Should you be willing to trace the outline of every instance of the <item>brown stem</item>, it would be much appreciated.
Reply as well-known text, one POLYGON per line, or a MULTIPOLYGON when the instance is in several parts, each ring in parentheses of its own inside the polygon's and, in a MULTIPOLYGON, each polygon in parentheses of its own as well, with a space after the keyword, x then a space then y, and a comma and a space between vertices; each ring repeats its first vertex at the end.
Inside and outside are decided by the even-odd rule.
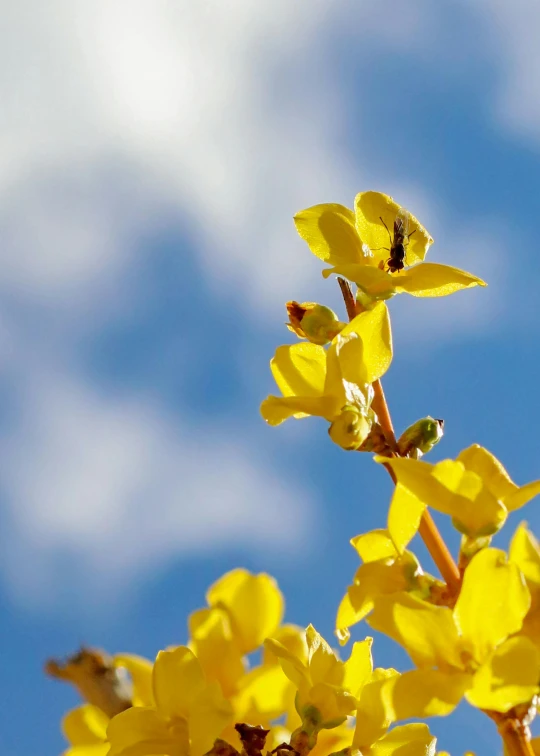
POLYGON ((344 278, 338 277, 337 281, 340 287, 346 308, 349 319, 350 321, 357 315, 356 304, 355 299, 349 284, 344 278))
MULTIPOLYGON (((428 510, 426 508, 420 522, 419 533, 441 574, 453 594, 459 592, 460 580, 460 574, 457 566, 453 558, 437 528, 428 510)), ((373 382, 374 397, 372 406, 378 417, 379 423, 384 432, 389 445, 392 449, 396 449, 396 438, 388 406, 380 379, 373 382)), ((353 294, 347 281, 338 277, 338 282, 340 286, 347 311, 350 321, 356 315, 357 309, 353 294)), ((389 465, 385 466, 395 484, 396 478, 389 465)))
POLYGON ((492 711, 484 711, 496 723, 498 731, 505 745, 505 750, 509 756, 535 756, 530 740, 530 732, 529 727, 517 719, 492 711))

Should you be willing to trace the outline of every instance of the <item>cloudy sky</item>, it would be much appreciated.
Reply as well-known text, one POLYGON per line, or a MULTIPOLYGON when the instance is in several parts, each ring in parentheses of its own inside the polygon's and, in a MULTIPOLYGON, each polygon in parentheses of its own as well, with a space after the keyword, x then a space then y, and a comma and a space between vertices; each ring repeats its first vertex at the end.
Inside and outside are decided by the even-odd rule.
MULTIPOLYGON (((384 524, 391 484, 371 460, 330 447, 324 425, 312 420, 266 428, 257 407, 273 387, 267 363, 277 345, 291 340, 283 325, 285 300, 317 300, 340 307, 336 283, 322 280, 319 264, 295 233, 291 216, 305 206, 330 201, 351 205, 358 190, 385 190, 419 217, 436 240, 430 259, 465 268, 487 280, 490 285, 440 300, 391 301, 396 357, 384 384, 398 430, 425 414, 446 418, 447 435, 435 456, 451 456, 472 442, 481 442, 503 459, 514 479, 522 483, 539 476, 536 435, 540 418, 538 322, 540 159, 540 9, 535 0, 393 0, 228 0, 62 0, 3 2, 0 30, 1 132, 0 169, 0 632, 7 655, 1 680, 0 747, 11 756, 59 753, 64 745, 57 725, 63 711, 77 702, 73 692, 41 676, 42 661, 86 643, 153 656, 162 646, 186 640, 186 615, 202 604, 206 586, 237 564, 275 574, 288 599, 288 619, 331 633, 336 606, 358 563, 348 541, 353 535, 384 524)), ((443 749, 493 754, 498 739, 482 717, 463 706, 454 719, 431 721, 443 749)), ((377 638, 375 655, 378 665, 407 664, 395 646, 377 638)), ((540 531, 537 503, 523 515, 540 531)))

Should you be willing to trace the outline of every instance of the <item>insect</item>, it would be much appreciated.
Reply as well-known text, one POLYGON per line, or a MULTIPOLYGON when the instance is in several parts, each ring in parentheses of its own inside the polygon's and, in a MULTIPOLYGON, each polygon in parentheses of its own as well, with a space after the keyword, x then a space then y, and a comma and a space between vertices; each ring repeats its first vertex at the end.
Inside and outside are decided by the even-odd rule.
POLYGON ((418 230, 414 229, 411 233, 407 233, 408 227, 408 217, 402 217, 398 215, 394 220, 393 229, 394 234, 393 238, 385 222, 381 216, 380 219, 388 232, 390 243, 390 248, 380 248, 386 249, 391 253, 386 263, 390 272, 394 273, 403 269, 404 265, 406 250, 406 244, 411 236, 418 230))

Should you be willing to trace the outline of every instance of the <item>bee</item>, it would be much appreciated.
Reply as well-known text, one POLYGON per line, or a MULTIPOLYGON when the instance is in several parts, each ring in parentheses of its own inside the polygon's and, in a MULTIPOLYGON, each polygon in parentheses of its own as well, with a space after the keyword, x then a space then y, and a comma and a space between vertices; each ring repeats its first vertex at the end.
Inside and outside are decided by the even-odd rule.
POLYGON ((394 273, 404 268, 406 251, 406 245, 409 239, 416 231, 415 228, 409 235, 408 230, 408 218, 399 215, 394 219, 393 230, 394 233, 393 238, 385 222, 381 216, 380 219, 388 232, 390 244, 390 248, 383 248, 390 252, 390 256, 386 262, 389 272, 394 273))

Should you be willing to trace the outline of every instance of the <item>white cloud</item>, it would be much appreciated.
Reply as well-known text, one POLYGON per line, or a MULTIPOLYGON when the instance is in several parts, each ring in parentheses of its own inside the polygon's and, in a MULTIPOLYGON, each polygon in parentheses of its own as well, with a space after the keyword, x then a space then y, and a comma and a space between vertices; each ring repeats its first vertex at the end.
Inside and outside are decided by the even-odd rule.
MULTIPOLYGON (((0 49, 0 85, 3 91, 0 162, 0 222, 4 231, 0 257, 0 293, 13 309, 0 338, 4 371, 16 381, 22 411, 9 438, 1 440, 1 468, 7 522, 0 558, 12 589, 35 601, 46 600, 61 573, 63 585, 84 585, 95 593, 161 567, 176 556, 229 545, 274 553, 278 537, 285 547, 307 509, 306 492, 282 487, 250 439, 232 444, 225 440, 226 429, 178 427, 146 397, 101 395, 81 374, 72 346, 88 328, 98 329, 114 316, 119 300, 136 308, 134 293, 123 274, 138 261, 138 240, 172 214, 188 224, 200 262, 217 297, 229 290, 264 317, 288 298, 308 299, 326 296, 319 265, 295 235, 291 217, 295 209, 322 201, 350 201, 369 176, 349 158, 342 136, 350 92, 340 89, 335 43, 338 35, 355 34, 355 44, 379 42, 394 51, 412 45, 430 19, 422 2, 405 16, 391 13, 391 4, 362 4, 352 13, 350 2, 177 0, 57 0, 41 5, 25 0, 6 7, 0 49), (56 352, 44 356, 23 325, 37 313, 51 313, 64 324, 54 339, 56 352)), ((428 207, 422 187, 404 186, 398 197, 418 196, 410 208, 428 207)), ((445 337, 464 322, 447 317, 445 337)), ((356 123, 356 139, 362 143, 362 122, 356 123)))
POLYGON ((102 396, 75 377, 40 372, 39 381, 27 380, 22 392, 25 406, 16 431, 0 441, 0 472, 9 528, 4 526, 0 554, 11 591, 17 599, 50 605, 68 593, 80 597, 81 605, 109 593, 113 595, 127 584, 136 585, 155 570, 164 568, 173 558, 210 554, 226 547, 261 556, 268 565, 289 553, 304 554, 316 505, 290 481, 282 482, 256 447, 253 439, 231 439, 231 429, 205 424, 198 428, 169 421, 149 400, 139 396, 117 398, 102 396))

